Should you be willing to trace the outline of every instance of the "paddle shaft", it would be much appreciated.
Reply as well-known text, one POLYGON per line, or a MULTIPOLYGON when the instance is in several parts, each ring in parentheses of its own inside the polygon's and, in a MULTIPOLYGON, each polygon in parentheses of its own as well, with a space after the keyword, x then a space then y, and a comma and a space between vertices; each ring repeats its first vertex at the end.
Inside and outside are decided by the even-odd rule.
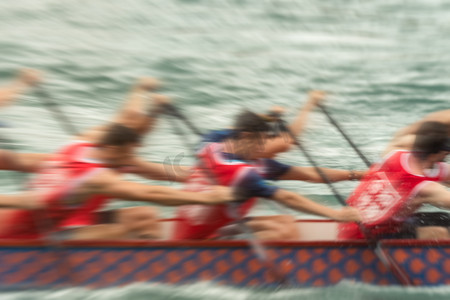
POLYGON ((77 135, 78 131, 74 124, 70 120, 60 108, 58 103, 53 99, 45 89, 40 86, 36 88, 36 92, 40 97, 43 103, 53 114, 55 118, 60 124, 63 128, 65 132, 71 135, 77 135))
MULTIPOLYGON (((71 135, 78 135, 78 131, 76 127, 59 107, 59 105, 41 85, 36 88, 36 93, 42 101, 45 107, 49 109, 59 124, 61 125, 65 132, 71 135)), ((44 239, 49 248, 54 250, 54 254, 56 257, 58 271, 72 280, 73 278, 73 272, 71 272, 72 267, 69 260, 67 260, 67 251, 61 240, 54 236, 53 235, 45 234, 44 239)), ((42 217, 39 217, 39 226, 46 234, 52 226, 51 221, 42 217)), ((46 211, 41 212, 46 214, 46 211)))
POLYGON ((316 104, 322 111, 326 116, 331 124, 333 124, 349 144, 363 161, 366 165, 368 167, 370 167, 372 163, 367 159, 367 158, 360 150, 356 145, 345 132, 342 128, 326 109, 324 105, 320 104, 316 104))
POLYGON ((201 137, 203 134, 190 120, 173 105, 167 105, 166 108, 166 112, 171 115, 181 120, 190 128, 192 132, 201 137))
POLYGON ((289 128, 286 123, 286 122, 280 119, 278 122, 280 122, 280 127, 284 129, 289 135, 293 141, 294 144, 300 149, 307 159, 310 164, 311 164, 322 179, 323 179, 330 189, 340 203, 345 206, 346 205, 345 200, 340 194, 334 186, 329 178, 317 164, 307 150, 298 140, 289 128))
MULTIPOLYGON (((261 241, 255 238, 251 230, 245 223, 245 222, 239 214, 238 212, 239 202, 234 202, 229 204, 232 208, 228 211, 231 212, 232 216, 236 221, 242 232, 247 236, 247 240, 251 248, 252 248, 259 260, 263 262, 265 266, 272 274, 277 281, 284 285, 288 285, 289 281, 287 277, 280 271, 272 261, 269 256, 266 249, 261 242, 261 241)), ((185 116, 174 106, 170 105, 167 110, 169 114, 178 118, 186 124, 195 134, 199 136, 203 136, 202 132, 185 116)), ((207 174, 209 179, 215 184, 219 184, 217 180, 216 175, 206 166, 204 164, 202 160, 198 158, 198 161, 203 169, 207 174)), ((180 129, 176 126, 177 134, 182 134, 180 129)))
MULTIPOLYGON (((15 152, 19 152, 19 148, 15 145, 15 141, 9 138, 2 135, 0 135, 0 143, 2 150, 9 150, 15 152)), ((17 172, 11 172, 11 175, 5 177, 12 183, 10 184, 19 186, 23 184, 23 179, 25 178, 19 178, 17 172)))

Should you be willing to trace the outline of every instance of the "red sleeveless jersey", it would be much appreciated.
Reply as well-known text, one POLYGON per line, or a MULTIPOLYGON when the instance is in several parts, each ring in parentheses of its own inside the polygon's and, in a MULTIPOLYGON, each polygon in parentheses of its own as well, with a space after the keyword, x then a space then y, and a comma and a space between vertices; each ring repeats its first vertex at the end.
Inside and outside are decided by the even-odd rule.
POLYGON ((23 210, 13 211, 0 230, 0 238, 34 238, 41 237, 43 233, 52 232, 72 227, 92 225, 96 223, 95 211, 101 207, 108 198, 102 195, 95 195, 81 201, 77 201, 73 196, 73 191, 87 180, 105 167, 98 162, 84 158, 85 152, 94 147, 91 143, 76 141, 64 147, 50 159, 44 163, 43 167, 29 183, 29 188, 33 190, 37 190, 42 192, 42 200, 46 204, 45 209, 37 211, 23 210))
MULTIPOLYGON (((185 190, 198 192, 208 190, 211 185, 235 186, 239 184, 240 179, 244 177, 250 170, 254 170, 258 171, 258 167, 247 162, 227 159, 222 156, 223 144, 217 143, 210 143, 198 152, 198 157, 201 162, 195 167, 188 180, 185 190)), ((224 204, 219 205, 186 205, 178 208, 176 216, 177 220, 174 229, 173 239, 203 239, 212 237, 218 229, 235 220, 228 210, 230 207, 224 204)), ((238 207, 238 215, 245 216, 256 202, 257 198, 249 198, 238 207)))
MULTIPOLYGON (((412 153, 409 151, 394 151, 381 163, 373 166, 346 202, 350 205, 357 208, 361 214, 363 220, 362 224, 375 235, 398 232, 400 225, 418 209, 419 205, 414 205, 410 202, 417 194, 424 185, 431 181, 441 181, 446 177, 448 169, 445 163, 438 163, 434 169, 430 170, 426 176, 415 174, 412 172, 408 162, 412 153)), ((358 227, 355 223, 340 224, 339 238, 364 238, 358 227)))

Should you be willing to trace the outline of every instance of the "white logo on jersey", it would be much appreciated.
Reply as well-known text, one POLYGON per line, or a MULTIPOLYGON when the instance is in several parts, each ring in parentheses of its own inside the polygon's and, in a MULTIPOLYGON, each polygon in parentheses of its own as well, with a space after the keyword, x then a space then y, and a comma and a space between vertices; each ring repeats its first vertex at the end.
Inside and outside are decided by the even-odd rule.
POLYGON ((396 191, 384 173, 379 173, 380 179, 371 181, 365 191, 360 195, 356 204, 357 209, 359 210, 365 223, 375 222, 383 217, 396 204, 402 199, 401 195, 396 191))

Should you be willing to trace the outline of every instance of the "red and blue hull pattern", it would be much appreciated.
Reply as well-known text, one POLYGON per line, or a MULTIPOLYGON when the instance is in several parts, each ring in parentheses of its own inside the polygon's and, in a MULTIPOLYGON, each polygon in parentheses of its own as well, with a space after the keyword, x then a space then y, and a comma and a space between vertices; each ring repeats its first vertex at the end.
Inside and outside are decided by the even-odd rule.
MULTIPOLYGON (((88 242, 76 241, 50 245, 42 241, 5 240, 0 242, 0 289, 51 288, 79 286, 97 288, 125 285, 138 282, 147 282, 173 284, 186 284, 202 281, 209 281, 225 285, 245 287, 278 286, 278 281, 267 266, 259 260, 246 241, 166 241, 88 242)), ((397 280, 383 264, 370 246, 365 241, 299 241, 297 242, 274 242, 266 244, 273 263, 288 281, 287 285, 293 287, 317 287, 333 285, 344 279, 378 285, 387 285, 398 284, 397 280)), ((407 273, 415 285, 426 286, 446 285, 450 283, 450 241, 439 242, 404 240, 383 241, 383 248, 407 273)))

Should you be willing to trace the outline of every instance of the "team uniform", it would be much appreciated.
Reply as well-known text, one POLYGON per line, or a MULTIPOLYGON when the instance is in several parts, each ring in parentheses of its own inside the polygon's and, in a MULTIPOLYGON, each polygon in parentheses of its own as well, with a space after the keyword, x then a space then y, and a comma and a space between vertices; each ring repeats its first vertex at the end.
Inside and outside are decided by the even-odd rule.
POLYGON ((270 198, 277 191, 278 187, 267 184, 264 179, 275 180, 288 171, 290 166, 268 159, 263 159, 252 161, 246 161, 232 154, 223 152, 224 145, 220 142, 229 137, 232 131, 216 131, 206 136, 203 147, 198 152, 199 162, 188 179, 185 189, 189 191, 206 191, 212 185, 221 185, 235 187, 239 192, 239 197, 243 201, 237 206, 236 211, 231 211, 231 206, 223 204, 219 205, 186 205, 177 209, 173 239, 205 239, 215 237, 218 229, 234 221, 236 217, 244 217, 255 204, 258 197, 270 198))
MULTIPOLYGON (((439 163, 435 165, 433 169, 427 171, 426 176, 415 174, 411 171, 408 161, 412 153, 409 151, 394 151, 382 162, 373 166, 346 202, 351 206, 357 208, 361 215, 363 221, 362 224, 372 236, 387 238, 392 238, 411 237, 411 226, 414 219, 413 214, 420 206, 413 203, 413 199, 421 189, 430 182, 434 182, 441 181, 445 179, 449 170, 445 163, 439 163)), ((356 223, 343 223, 339 225, 339 237, 345 239, 364 239, 365 237, 356 223)))
POLYGON ((45 205, 44 209, 36 211, 26 210, 17 210, 10 213, 0 229, 0 238, 39 238, 47 234, 61 232, 67 229, 97 224, 96 211, 104 205, 108 198, 102 195, 89 196, 87 200, 73 192, 87 180, 105 168, 100 162, 83 158, 86 152, 96 146, 88 142, 76 141, 64 147, 49 160, 45 162, 43 167, 30 182, 29 188, 39 192, 45 205))

